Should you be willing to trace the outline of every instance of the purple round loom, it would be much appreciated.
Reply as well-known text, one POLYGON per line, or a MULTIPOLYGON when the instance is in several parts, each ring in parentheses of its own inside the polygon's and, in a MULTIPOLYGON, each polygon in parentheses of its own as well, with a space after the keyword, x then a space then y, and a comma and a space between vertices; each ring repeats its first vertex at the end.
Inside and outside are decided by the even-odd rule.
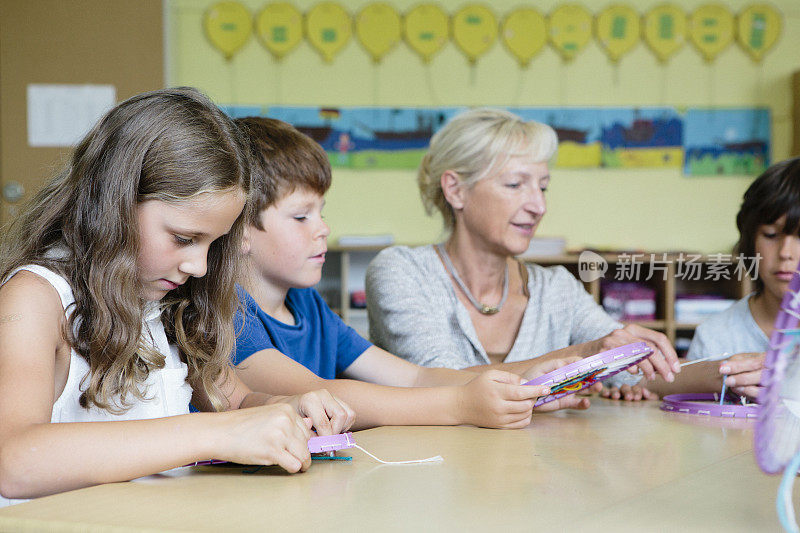
POLYGON ((800 330, 797 325, 800 320, 800 272, 796 270, 781 303, 781 309, 776 319, 765 360, 761 378, 761 388, 758 399, 760 411, 754 434, 754 448, 757 461, 763 471, 772 474, 781 472, 797 453, 800 446, 800 330))
POLYGON ((719 404, 719 395, 712 393, 690 393, 688 394, 674 394, 665 396, 662 400, 661 409, 665 411, 688 414, 718 417, 756 419, 759 411, 758 406, 754 405, 719 404))
POLYGON ((599 353, 562 367, 526 382, 524 385, 550 385, 551 393, 538 399, 534 405, 534 407, 553 401, 586 388, 601 380, 608 378, 638 363, 652 354, 653 350, 643 342, 626 345, 599 353))

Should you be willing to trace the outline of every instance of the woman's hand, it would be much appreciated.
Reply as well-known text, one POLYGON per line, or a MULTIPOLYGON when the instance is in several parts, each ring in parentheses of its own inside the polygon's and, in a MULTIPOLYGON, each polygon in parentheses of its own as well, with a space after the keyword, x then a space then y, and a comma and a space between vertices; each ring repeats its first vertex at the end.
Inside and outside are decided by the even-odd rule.
POLYGON ((522 386, 520 376, 500 370, 489 370, 478 375, 465 385, 458 387, 457 405, 461 414, 459 418, 466 423, 482 427, 487 427, 511 429, 526 427, 531 421, 533 405, 538 397, 549 394, 549 387, 541 386, 522 386))
POLYGON ((617 400, 633 401, 648 400, 658 400, 659 396, 642 385, 640 384, 632 385, 624 384, 619 387, 604 387, 600 393, 601 397, 617 400))
POLYGON ((328 390, 322 389, 303 394, 291 396, 274 397, 269 403, 285 403, 291 405, 301 417, 310 419, 315 432, 320 436, 338 434, 344 432, 352 426, 355 420, 355 412, 348 404, 334 396, 328 390))
POLYGON ((737 394, 747 396, 751 398, 757 398, 760 390, 761 373, 765 359, 765 353, 739 353, 721 362, 719 372, 723 376, 728 375, 725 379, 725 383, 731 390, 737 394))
POLYGON ((292 406, 286 403, 279 403, 229 411, 223 414, 225 423, 221 429, 222 441, 220 452, 212 454, 220 459, 245 464, 270 465, 278 465, 291 473, 307 470, 312 462, 308 448, 308 440, 312 435, 310 428, 310 421, 303 420, 292 406))
POLYGON ((622 328, 618 329, 590 344, 597 353, 628 344, 645 341, 653 350, 653 354, 635 366, 628 369, 632 374, 641 370, 647 380, 654 380, 657 372, 668 382, 674 382, 674 373, 680 373, 680 365, 675 351, 668 339, 664 334, 634 324, 630 324, 622 328))

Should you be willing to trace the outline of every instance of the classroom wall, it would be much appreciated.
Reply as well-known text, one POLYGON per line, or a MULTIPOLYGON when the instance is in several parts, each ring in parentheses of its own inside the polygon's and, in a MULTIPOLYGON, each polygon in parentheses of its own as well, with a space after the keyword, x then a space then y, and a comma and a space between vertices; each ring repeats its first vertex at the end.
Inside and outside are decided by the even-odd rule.
MULTIPOLYGON (((770 106, 772 113, 773 161, 791 155, 791 74, 800 68, 800 1, 776 0, 772 3, 784 14, 784 29, 777 46, 757 65, 735 43, 710 65, 688 44, 663 66, 642 42, 614 67, 593 40, 577 58, 567 64, 548 46, 523 70, 499 42, 471 68, 451 41, 427 66, 403 43, 375 66, 354 37, 331 64, 325 64, 306 41, 278 63, 254 37, 228 62, 208 42, 201 31, 201 16, 212 0, 167 0, 167 83, 195 85, 210 93, 217 102, 225 104, 343 106, 452 106, 456 105, 539 106, 770 106)), ((753 176, 685 177, 679 169, 613 170, 580 170, 555 168, 548 196, 548 212, 537 234, 566 237, 569 246, 659 250, 692 250, 711 252, 728 250, 737 238, 733 220, 743 193, 753 176)), ((332 228, 331 243, 344 234, 393 234, 399 243, 425 243, 441 238, 441 221, 423 214, 413 171, 360 171, 336 170, 325 213, 332 228)), ((546 14, 564 1, 549 0, 521 3, 517 0, 495 0, 490 5, 498 18, 523 4, 533 5, 546 14)), ((353 15, 370 0, 343 0, 339 2, 353 15)), ((595 14, 610 4, 605 0, 587 0, 581 3, 595 14)), ((456 0, 441 0, 437 3, 450 14, 466 3, 456 0)), ((389 0, 400 13, 417 4, 418 0, 389 0)), ((627 2, 643 13, 663 0, 627 2)), ((707 1, 685 0, 673 2, 689 12, 707 1)), ((724 3, 735 13, 752 1, 730 0, 724 3)), ((267 2, 260 0, 241 0, 255 13, 267 2)), ((315 5, 317 0, 291 0, 302 11, 315 5)))
MULTIPOLYGON (((24 185, 27 198, 61 167, 70 152, 70 148, 28 147, 26 120, 27 107, 26 96, 27 85, 32 83, 53 84, 110 84, 115 86, 117 98, 122 100, 140 92, 161 88, 164 84, 163 12, 161 0, 24 0, 0 0, 0 186, 14 180, 24 185)), ((0 199, 0 224, 10 219, 16 206, 0 199)))

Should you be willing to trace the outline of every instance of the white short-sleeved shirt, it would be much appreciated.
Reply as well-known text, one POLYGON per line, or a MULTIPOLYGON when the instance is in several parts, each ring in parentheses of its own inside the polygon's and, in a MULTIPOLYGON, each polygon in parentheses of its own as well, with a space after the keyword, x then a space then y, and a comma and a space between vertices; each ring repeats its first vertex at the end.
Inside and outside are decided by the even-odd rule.
POLYGON ((687 355, 687 359, 697 359, 709 356, 715 356, 719 359, 738 353, 756 353, 765 352, 769 345, 769 339, 756 323, 749 309, 749 300, 754 294, 750 294, 733 304, 728 309, 710 317, 701 323, 696 330, 687 355), (723 356, 724 352, 729 355, 723 356))

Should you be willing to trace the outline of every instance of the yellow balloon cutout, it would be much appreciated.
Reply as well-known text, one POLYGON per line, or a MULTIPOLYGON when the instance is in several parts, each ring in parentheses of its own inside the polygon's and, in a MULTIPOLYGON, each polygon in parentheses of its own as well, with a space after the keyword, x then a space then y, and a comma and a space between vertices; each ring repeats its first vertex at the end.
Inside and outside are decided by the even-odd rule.
POLYGON ((781 15, 777 10, 768 4, 752 4, 738 15, 737 24, 737 39, 741 47, 756 61, 760 61, 764 55, 768 51, 775 45, 781 32, 781 15))
POLYGON ((420 4, 407 13, 404 20, 404 36, 407 43, 416 53, 420 55, 424 62, 428 63, 431 59, 446 43, 449 35, 449 19, 447 14, 435 4, 420 4))
POLYGON ((522 67, 527 67, 532 59, 540 52, 547 42, 547 29, 545 17, 539 12, 532 8, 518 8, 507 15, 502 24, 501 33, 504 45, 515 57, 522 67))
POLYGON ((227 60, 231 59, 235 53, 247 42, 252 30, 251 13, 240 3, 231 1, 223 1, 213 5, 204 13, 203 24, 207 37, 216 48, 221 51, 227 60))
POLYGON ((467 57, 470 63, 475 63, 478 57, 488 51, 495 42, 498 34, 498 22, 493 12, 485 6, 477 4, 470 4, 461 9, 453 16, 453 37, 457 46, 467 57))
POLYGON ((616 62, 625 54, 634 48, 639 41, 640 31, 640 16, 634 9, 626 5, 614 4, 604 9, 598 16, 596 20, 596 33, 599 41, 612 61, 616 62))
POLYGON ((592 36, 592 15, 586 8, 577 4, 563 4, 550 14, 548 24, 548 34, 553 47, 566 60, 571 60, 586 46, 592 36))
POLYGON ((266 5, 257 16, 255 25, 257 37, 262 44, 276 59, 280 60, 300 43, 303 37, 302 14, 293 5, 286 2, 274 2, 266 5))
POLYGON ((713 61, 717 55, 730 45, 734 37, 734 17, 725 5, 718 4, 708 4, 698 7, 689 17, 689 36, 692 43, 700 52, 707 62, 713 61))
POLYGON ((323 2, 313 7, 306 15, 306 28, 307 38, 310 43, 322 56, 325 61, 332 62, 334 57, 348 42, 352 34, 352 21, 346 10, 336 2, 323 2))
POLYGON ((661 62, 665 62, 685 44, 687 29, 687 19, 683 10, 679 7, 672 4, 663 4, 653 8, 645 16, 643 34, 645 42, 661 62))
POLYGON ((402 30, 402 24, 400 16, 391 5, 380 2, 367 5, 358 14, 355 20, 356 35, 359 41, 372 57, 373 61, 377 63, 390 51, 397 45, 401 38, 402 30))

